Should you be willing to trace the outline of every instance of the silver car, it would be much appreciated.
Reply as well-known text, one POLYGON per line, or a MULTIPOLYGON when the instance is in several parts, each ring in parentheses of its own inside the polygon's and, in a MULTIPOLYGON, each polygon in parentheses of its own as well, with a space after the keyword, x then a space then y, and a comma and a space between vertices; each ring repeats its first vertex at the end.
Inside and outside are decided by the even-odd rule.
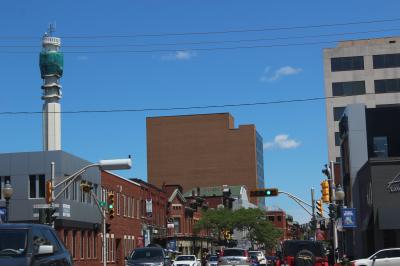
POLYGON ((251 265, 251 261, 247 250, 246 249, 236 248, 227 248, 222 251, 219 258, 218 262, 218 266, 249 266, 251 265))

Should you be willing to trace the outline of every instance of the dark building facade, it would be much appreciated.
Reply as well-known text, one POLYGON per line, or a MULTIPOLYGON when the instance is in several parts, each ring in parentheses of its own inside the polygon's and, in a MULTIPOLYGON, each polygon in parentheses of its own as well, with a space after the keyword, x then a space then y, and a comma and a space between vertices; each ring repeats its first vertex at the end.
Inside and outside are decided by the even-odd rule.
MULTIPOLYGON (((157 117, 147 118, 147 150, 148 182, 160 187, 164 184, 180 184, 184 192, 194 187, 201 187, 229 185, 245 185, 249 190, 264 187, 264 174, 262 137, 258 134, 254 125, 241 125, 237 128, 234 127, 234 119, 228 112, 219 114, 206 114, 179 116, 157 117)), ((257 199, 253 198, 252 202, 257 204, 257 199)), ((260 201, 260 205, 264 205, 264 201, 260 201)))
MULTIPOLYGON (((0 183, 2 188, 7 180, 11 183, 14 192, 10 200, 9 217, 9 222, 39 223, 39 208, 45 204, 45 182, 51 179, 51 162, 55 162, 55 184, 91 163, 64 151, 45 151, 43 152, 28 152, 0 154, 0 183)), ((59 205, 56 212, 55 229, 73 256, 74 265, 98 265, 101 257, 101 215, 92 198, 80 189, 80 181, 83 180, 93 185, 93 191, 96 195, 100 195, 100 171, 96 168, 90 168, 70 185, 68 189, 54 202, 59 205)), ((1 194, 0 207, 5 208, 5 200, 1 194)), ((56 195, 64 186, 60 186, 55 192, 56 195)))
POLYGON ((357 228, 353 229, 347 229, 344 233, 345 243, 348 253, 355 257, 365 257, 380 249, 400 245, 400 209, 395 202, 400 202, 400 193, 398 188, 400 167, 400 125, 398 121, 400 114, 400 106, 383 106, 379 108, 367 108, 362 104, 352 104, 346 108, 339 124, 340 130, 342 181, 346 195, 345 206, 356 208, 357 228))

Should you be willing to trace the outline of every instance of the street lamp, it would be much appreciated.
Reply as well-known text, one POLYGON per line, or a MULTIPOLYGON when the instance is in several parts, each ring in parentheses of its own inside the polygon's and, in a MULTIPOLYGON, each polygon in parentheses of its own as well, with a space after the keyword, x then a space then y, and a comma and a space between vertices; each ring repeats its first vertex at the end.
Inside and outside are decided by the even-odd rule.
POLYGON ((8 223, 9 219, 9 201, 12 196, 13 192, 13 189, 11 185, 9 180, 7 180, 5 186, 4 184, 3 193, 4 197, 6 201, 6 221, 4 222, 8 223))
POLYGON ((342 202, 343 201, 345 197, 345 193, 341 185, 339 185, 341 184, 337 185, 335 192, 335 197, 336 201, 342 202))

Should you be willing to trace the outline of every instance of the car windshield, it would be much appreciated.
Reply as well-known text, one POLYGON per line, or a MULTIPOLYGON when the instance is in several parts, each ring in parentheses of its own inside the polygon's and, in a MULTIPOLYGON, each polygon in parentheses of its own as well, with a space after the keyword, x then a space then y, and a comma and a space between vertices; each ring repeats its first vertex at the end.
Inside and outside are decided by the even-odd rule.
POLYGON ((134 250, 132 256, 131 254, 131 259, 135 260, 142 259, 155 259, 153 258, 159 259, 163 259, 163 254, 161 249, 150 249, 146 248, 148 249, 138 249, 134 250))
POLYGON ((299 251, 303 250, 307 250, 311 251, 314 255, 315 256, 320 257, 324 257, 324 249, 322 243, 314 241, 285 241, 283 245, 283 250, 284 256, 296 256, 299 251))
POLYGON ((209 261, 218 261, 218 257, 216 256, 210 256, 209 261))
POLYGON ((249 252, 249 254, 257 256, 261 256, 262 255, 261 252, 257 251, 253 251, 249 252))
POLYGON ((26 229, 0 229, 0 256, 17 256, 22 254, 26 251, 27 245, 27 240, 28 230, 26 229))
POLYGON ((195 259, 195 257, 193 256, 178 256, 176 259, 176 261, 194 261, 195 259))
POLYGON ((245 250, 237 249, 226 249, 225 251, 224 249, 223 256, 245 256, 244 251, 245 250))

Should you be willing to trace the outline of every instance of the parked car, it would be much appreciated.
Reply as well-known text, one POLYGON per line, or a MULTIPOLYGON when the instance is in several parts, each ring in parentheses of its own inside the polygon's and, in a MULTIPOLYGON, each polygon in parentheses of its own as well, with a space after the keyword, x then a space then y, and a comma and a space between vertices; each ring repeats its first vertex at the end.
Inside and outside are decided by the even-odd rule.
POLYGON ((377 252, 368 258, 355 260, 356 261, 352 261, 352 265, 357 266, 368 266, 372 265, 377 266, 381 265, 394 266, 400 265, 400 248, 393 248, 389 249, 384 249, 377 252))
POLYGON ((220 254, 220 256, 218 260, 218 266, 251 266, 251 262, 248 251, 246 249, 236 248, 225 248, 220 254))
POLYGON ((129 266, 145 265, 148 266, 171 266, 171 262, 169 257, 166 254, 163 248, 157 247, 145 247, 143 248, 137 248, 132 251, 130 255, 126 258, 127 264, 129 266))
POLYGON ((263 252, 261 251, 249 251, 249 254, 252 255, 256 255, 258 259, 259 263, 261 266, 265 266, 267 263, 266 258, 263 252))
POLYGON ((200 260, 195 257, 197 256, 193 255, 180 255, 176 257, 173 264, 175 266, 201 266, 200 264, 200 260))
POLYGON ((248 255, 250 256, 251 265, 254 266, 260 266, 260 265, 257 255, 253 254, 248 255))
POLYGON ((17 265, 37 266, 42 265, 50 265, 71 266, 73 263, 71 255, 58 237, 56 232, 51 227, 37 224, 19 224, 0 224, 0 265, 6 265, 10 266, 17 265))
POLYGON ((283 262, 281 262, 281 265, 291 266, 298 265, 328 266, 328 260, 325 249, 322 243, 318 241, 304 240, 287 240, 283 242, 282 253, 283 262))
POLYGON ((206 261, 206 266, 217 266, 218 262, 218 256, 214 255, 211 255, 211 257, 210 255, 206 261))

